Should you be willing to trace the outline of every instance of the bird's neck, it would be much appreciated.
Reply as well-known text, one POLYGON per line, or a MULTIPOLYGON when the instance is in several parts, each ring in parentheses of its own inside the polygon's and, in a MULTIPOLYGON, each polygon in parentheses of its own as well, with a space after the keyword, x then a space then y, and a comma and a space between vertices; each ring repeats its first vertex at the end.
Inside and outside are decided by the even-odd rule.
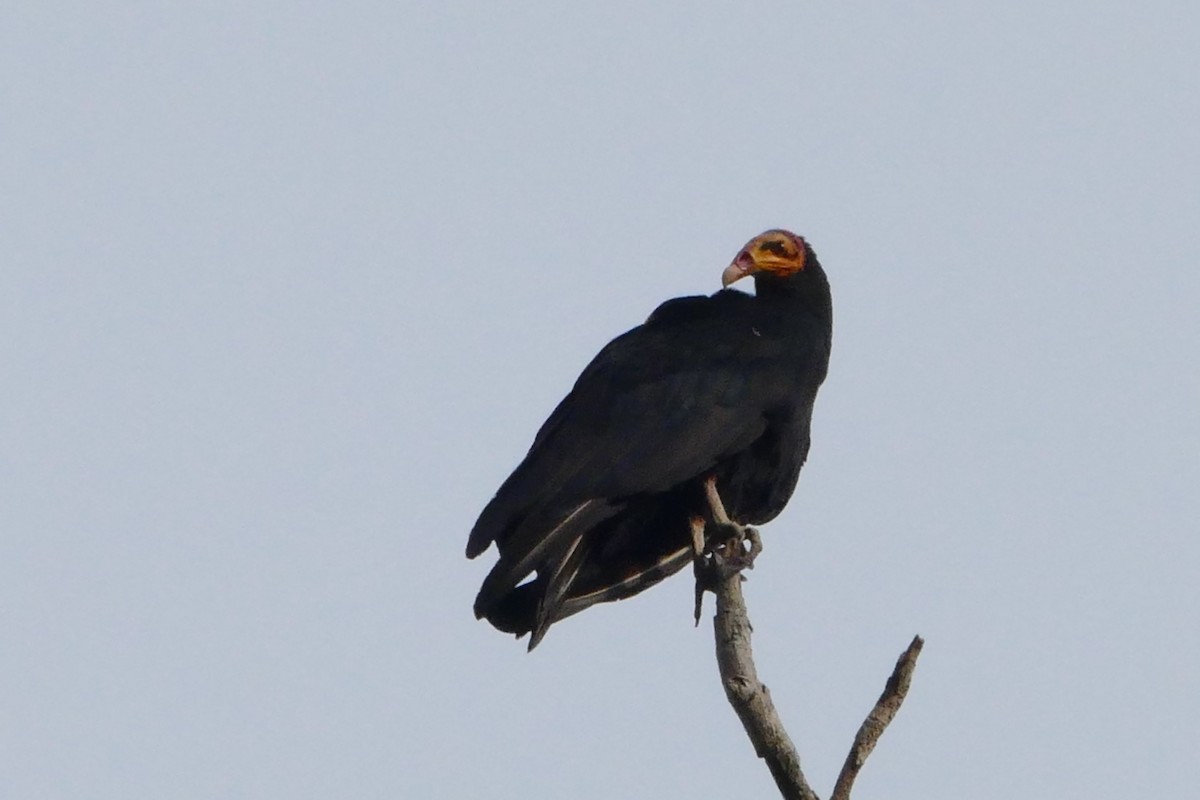
POLYGON ((765 302, 778 303, 800 308, 827 324, 832 324, 832 304, 829 284, 823 271, 818 264, 812 263, 803 273, 782 278, 768 274, 761 273, 755 276, 755 294, 765 302))

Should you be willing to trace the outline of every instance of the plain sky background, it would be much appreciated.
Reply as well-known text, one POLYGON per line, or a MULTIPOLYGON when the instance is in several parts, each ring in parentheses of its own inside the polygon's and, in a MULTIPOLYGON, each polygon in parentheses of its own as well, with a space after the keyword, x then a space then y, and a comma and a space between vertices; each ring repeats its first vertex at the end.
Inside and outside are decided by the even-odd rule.
POLYGON ((813 452, 787 512, 762 530, 767 548, 747 586, 759 668, 822 796, 899 653, 915 632, 928 639, 909 699, 859 778, 858 798, 1183 797, 1200 785, 1200 15, 1195 2, 819 3, 418 3, 352 2, 10 2, 0 17, 0 788, 3 798, 624 798, 776 796, 719 688, 708 620, 693 630, 688 577, 558 624, 536 652, 472 619, 471 602, 492 554, 470 563, 461 555, 471 523, 593 353, 668 297, 717 290, 720 271, 748 238, 771 226, 791 227, 812 241, 834 285, 835 325, 831 372, 816 406, 813 452))

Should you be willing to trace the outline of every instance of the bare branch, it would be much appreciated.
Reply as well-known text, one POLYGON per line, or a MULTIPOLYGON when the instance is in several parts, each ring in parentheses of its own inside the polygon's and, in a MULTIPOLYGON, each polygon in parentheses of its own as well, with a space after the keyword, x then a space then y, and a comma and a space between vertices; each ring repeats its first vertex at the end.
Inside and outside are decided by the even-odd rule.
POLYGON ((787 800, 818 800, 802 773, 798 755, 773 705, 767 687, 758 680, 751 649, 751 630, 741 586, 743 578, 739 573, 721 576, 717 584, 716 614, 714 620, 717 660, 726 696, 740 719, 759 757, 765 760, 781 794, 787 800))
POLYGON ((901 654, 881 696, 860 727, 850 752, 836 781, 831 800, 849 800, 852 787, 858 773, 877 743, 880 737, 899 709, 907 694, 918 657, 925 641, 917 635, 905 651, 901 654))
MULTIPOLYGON (((759 757, 765 760, 784 800, 819 800, 803 775, 798 754, 777 713, 766 686, 759 682, 751 648, 751 628, 741 586, 743 579, 737 572, 722 572, 716 582, 717 608, 714 624, 717 661, 726 696, 740 719, 759 757)), ((905 699, 916 663, 924 642, 918 635, 900 657, 883 693, 860 727, 850 752, 836 782, 831 800, 848 800, 857 774, 905 699)))

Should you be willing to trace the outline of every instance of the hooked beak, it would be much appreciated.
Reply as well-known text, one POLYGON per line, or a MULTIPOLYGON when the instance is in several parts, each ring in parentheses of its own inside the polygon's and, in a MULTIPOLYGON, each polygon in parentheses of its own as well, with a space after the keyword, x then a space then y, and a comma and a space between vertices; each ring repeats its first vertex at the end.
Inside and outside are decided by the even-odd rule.
POLYGON ((733 283, 745 277, 755 271, 756 266, 752 257, 747 251, 742 251, 734 260, 723 272, 721 278, 723 287, 727 287, 733 283))

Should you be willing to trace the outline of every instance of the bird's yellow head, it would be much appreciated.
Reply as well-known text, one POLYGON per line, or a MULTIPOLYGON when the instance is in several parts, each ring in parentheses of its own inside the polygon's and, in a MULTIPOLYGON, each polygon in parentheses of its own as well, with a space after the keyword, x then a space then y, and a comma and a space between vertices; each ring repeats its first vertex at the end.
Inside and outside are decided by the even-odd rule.
POLYGON ((768 272, 783 277, 802 271, 805 267, 807 247, 802 237, 782 229, 774 229, 761 234, 748 242, 722 274, 722 285, 727 286, 748 275, 760 272, 768 272))

